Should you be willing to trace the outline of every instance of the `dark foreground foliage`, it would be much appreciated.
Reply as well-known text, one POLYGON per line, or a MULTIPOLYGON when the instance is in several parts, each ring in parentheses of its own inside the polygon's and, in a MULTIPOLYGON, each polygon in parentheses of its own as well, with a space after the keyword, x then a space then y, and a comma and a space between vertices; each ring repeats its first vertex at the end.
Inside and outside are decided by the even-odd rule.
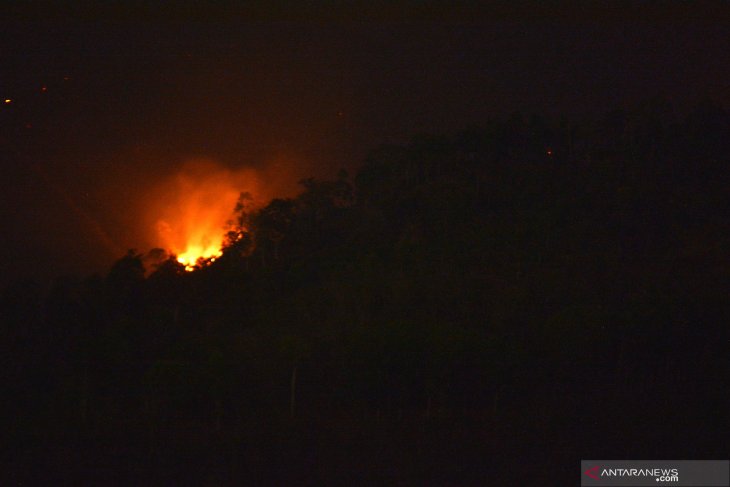
POLYGON ((224 256, 189 274, 159 253, 123 256, 105 277, 58 280, 48 293, 31 283, 13 283, 2 296, 3 476, 23 484, 241 485, 565 485, 576 482, 580 458, 727 458, 729 356, 728 308, 730 256, 729 194, 730 114, 709 104, 680 121, 662 104, 649 104, 630 112, 614 112, 592 123, 550 125, 539 120, 515 118, 450 137, 422 136, 405 146, 384 146, 373 152, 351 180, 344 173, 334 181, 304 180, 302 195, 251 212, 244 196, 224 256))

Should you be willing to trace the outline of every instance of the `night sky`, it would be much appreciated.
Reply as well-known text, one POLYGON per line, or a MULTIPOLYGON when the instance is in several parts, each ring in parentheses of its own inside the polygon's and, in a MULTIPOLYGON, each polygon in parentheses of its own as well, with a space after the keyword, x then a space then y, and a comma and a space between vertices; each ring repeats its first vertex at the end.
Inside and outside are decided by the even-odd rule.
POLYGON ((0 98, 12 100, 0 107, 1 185, 0 226, 3 280, 25 276, 43 279, 65 273, 102 272, 130 247, 143 251, 157 245, 146 222, 145 194, 192 158, 207 158, 227 167, 265 168, 286 161, 273 191, 291 192, 297 178, 309 176, 330 177, 341 167, 354 168, 378 143, 403 142, 419 132, 449 133, 518 111, 576 118, 630 105, 657 95, 666 97, 679 112, 708 97, 727 106, 730 99, 730 27, 716 3, 666 12, 660 8, 634 9, 619 3, 619 11, 583 8, 579 16, 570 8, 526 14, 438 10, 409 15, 408 10, 366 15, 263 15, 228 19, 223 13, 199 19, 192 13, 139 17, 132 15, 53 16, 40 20, 20 17, 0 23, 0 98))

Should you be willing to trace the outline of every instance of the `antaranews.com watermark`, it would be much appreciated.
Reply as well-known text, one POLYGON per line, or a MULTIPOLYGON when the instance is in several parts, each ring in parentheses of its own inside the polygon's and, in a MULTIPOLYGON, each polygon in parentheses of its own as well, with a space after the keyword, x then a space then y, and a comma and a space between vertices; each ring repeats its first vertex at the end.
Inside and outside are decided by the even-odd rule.
POLYGON ((608 487, 617 486, 659 486, 663 485, 689 487, 730 487, 730 461, 726 460, 582 460, 580 466, 581 486, 604 486, 608 487))

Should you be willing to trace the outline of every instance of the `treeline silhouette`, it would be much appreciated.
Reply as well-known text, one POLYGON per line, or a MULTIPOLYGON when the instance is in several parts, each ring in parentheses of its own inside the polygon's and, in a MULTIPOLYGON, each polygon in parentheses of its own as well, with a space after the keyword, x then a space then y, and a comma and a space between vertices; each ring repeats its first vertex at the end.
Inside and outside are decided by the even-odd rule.
POLYGON ((551 485, 575 480, 580 458, 727 458, 729 354, 730 240, 730 112, 708 103, 680 119, 665 102, 654 101, 578 123, 516 116, 451 136, 418 136, 406 145, 387 145, 374 149, 351 179, 344 171, 333 181, 305 180, 300 195, 253 210, 247 195, 241 197, 222 257, 190 273, 162 250, 123 255, 105 276, 58 279, 47 294, 32 282, 15 282, 2 293, 2 381, 6 471, 12 480, 135 484, 258 485, 551 485))

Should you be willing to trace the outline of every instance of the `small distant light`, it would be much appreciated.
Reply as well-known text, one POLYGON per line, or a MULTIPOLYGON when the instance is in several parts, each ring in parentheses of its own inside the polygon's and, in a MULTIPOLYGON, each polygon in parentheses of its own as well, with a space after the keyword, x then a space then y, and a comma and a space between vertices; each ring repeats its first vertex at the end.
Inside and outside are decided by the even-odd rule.
POLYGON ((42 92, 47 92, 47 86, 43 85, 40 90, 42 92))
POLYGON ((552 157, 553 156, 553 152, 552 149, 547 149, 546 152, 547 155, 552 157))
POLYGON ((12 103, 12 99, 11 99, 7 98, 9 99, 4 99, 4 103, 6 104, 10 104, 12 103))

